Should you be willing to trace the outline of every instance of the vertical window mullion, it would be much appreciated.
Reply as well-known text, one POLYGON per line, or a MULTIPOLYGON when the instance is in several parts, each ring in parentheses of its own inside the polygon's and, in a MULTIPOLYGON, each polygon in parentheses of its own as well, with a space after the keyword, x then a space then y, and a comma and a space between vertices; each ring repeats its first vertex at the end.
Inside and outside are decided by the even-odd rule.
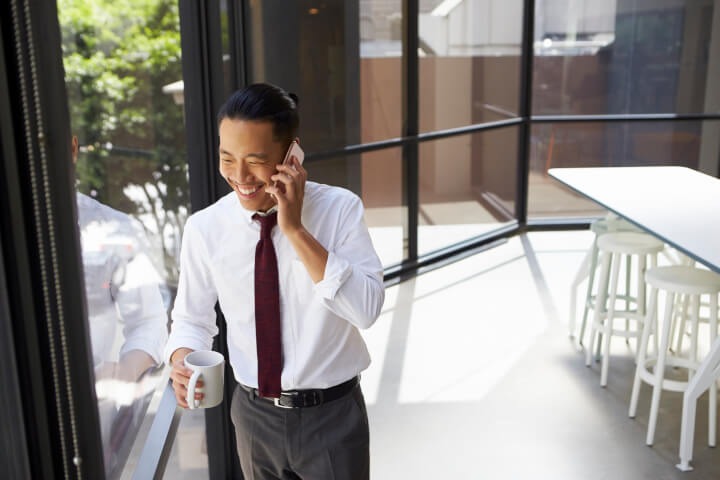
POLYGON ((520 126, 518 137, 517 187, 516 192, 515 215, 521 228, 527 225, 528 184, 529 178, 529 164, 531 124, 530 120, 532 107, 533 54, 535 0, 524 0, 523 19, 522 51, 521 56, 520 102, 519 116, 524 120, 520 126))
POLYGON ((417 138, 419 127, 419 62, 418 58, 419 32, 418 28, 419 8, 418 0, 403 0, 403 20, 402 65, 403 113, 402 136, 407 137, 414 137, 413 141, 403 146, 403 200, 407 207, 407 224, 404 230, 403 240, 404 254, 407 262, 416 262, 418 255, 419 180, 418 145, 417 138))

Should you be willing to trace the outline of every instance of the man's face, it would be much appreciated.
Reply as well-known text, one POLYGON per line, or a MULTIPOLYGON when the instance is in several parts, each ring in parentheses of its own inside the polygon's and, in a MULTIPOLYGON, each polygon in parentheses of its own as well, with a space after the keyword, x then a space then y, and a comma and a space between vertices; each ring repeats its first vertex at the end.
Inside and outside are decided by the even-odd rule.
POLYGON ((221 174, 235 192, 244 208, 251 211, 266 211, 276 203, 272 197, 264 191, 266 186, 274 184, 270 177, 277 172, 276 167, 283 160, 285 153, 285 147, 282 142, 273 139, 273 124, 268 121, 257 121, 235 120, 224 118, 221 123, 219 129, 220 144, 219 148, 220 156, 219 170, 221 174))

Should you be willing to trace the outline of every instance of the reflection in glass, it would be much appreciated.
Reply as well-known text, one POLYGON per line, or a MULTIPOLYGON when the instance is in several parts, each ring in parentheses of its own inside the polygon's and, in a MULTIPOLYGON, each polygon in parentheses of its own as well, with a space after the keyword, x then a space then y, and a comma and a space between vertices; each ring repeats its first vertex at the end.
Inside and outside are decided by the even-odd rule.
POLYGON ((161 280, 148 256, 148 243, 141 229, 131 217, 100 203, 85 195, 77 193, 78 222, 80 230, 91 345, 106 469, 111 477, 118 473, 132 444, 127 433, 138 429, 157 383, 157 377, 152 375, 153 368, 162 363, 162 354, 167 338, 167 315, 160 289, 161 280))
POLYGON ((660 2, 625 0, 610 0, 599 2, 579 0, 537 0, 535 4, 533 106, 533 114, 615 114, 720 112, 720 104, 712 98, 719 96, 720 74, 720 16, 713 0, 671 0, 660 2), (710 40, 714 30, 716 39, 710 40))
POLYGON ((235 36, 237 34, 233 27, 233 18, 235 14, 234 9, 241 7, 234 2, 226 0, 220 0, 219 4, 220 8, 220 22, 221 44, 222 58, 223 80, 223 98, 229 97, 237 87, 238 80, 236 77, 236 73, 233 69, 236 63, 242 61, 241 52, 236 52, 235 50, 237 43, 235 36))
POLYGON ((306 152, 335 150, 344 146, 398 137, 401 133, 402 98, 401 91, 401 39, 401 0, 374 0, 358 2, 317 2, 304 0, 297 2, 245 0, 245 21, 249 77, 252 82, 264 81, 276 84, 298 95, 302 120, 299 133, 306 152))
MULTIPOLYGON (((168 310, 174 298, 177 282, 180 239, 189 208, 178 4, 177 0, 59 0, 58 9, 63 41, 62 48, 74 143, 78 218, 85 280, 90 340, 107 479, 125 478, 131 475, 144 439, 140 432, 148 429, 155 413, 148 408, 155 392, 165 388, 168 368, 162 368, 162 352, 167 336, 168 310)), ((181 473, 195 479, 207 471, 207 458, 197 449, 196 456, 205 461, 205 467, 181 473)), ((197 430, 204 436, 203 424, 197 430)))
POLYGON ((360 2, 359 10, 360 62, 360 91, 361 143, 365 143, 401 137, 402 107, 401 79, 402 75, 402 0, 371 0, 360 2))
POLYGON ((440 130, 505 119, 517 116, 519 91, 523 4, 521 0, 448 1, 440 0, 420 1, 419 30, 419 119, 421 132, 440 130))
POLYGON ((535 124, 532 128, 530 158, 528 216, 532 218, 575 217, 591 217, 603 214, 603 208, 565 188, 547 176, 547 169, 557 167, 649 166, 676 165, 697 169, 713 176, 720 174, 720 121, 693 121, 657 122, 602 122, 535 124))
POLYGON ((516 186, 518 130, 516 126, 468 134, 420 144, 419 177, 419 193, 420 203, 418 225, 418 253, 422 255, 467 239, 489 232, 514 221, 516 186))

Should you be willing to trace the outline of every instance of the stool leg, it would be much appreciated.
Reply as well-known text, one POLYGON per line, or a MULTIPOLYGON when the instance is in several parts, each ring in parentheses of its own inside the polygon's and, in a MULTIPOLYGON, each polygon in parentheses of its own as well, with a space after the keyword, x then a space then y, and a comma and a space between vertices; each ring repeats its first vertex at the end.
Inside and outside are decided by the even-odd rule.
MULTIPOLYGON (((592 247, 590 270, 589 274, 587 290, 584 304, 583 313, 580 330, 578 337, 578 345, 582 347, 583 343, 589 309, 589 306, 591 301, 593 288, 595 279, 595 275, 597 267, 599 254, 597 244, 597 235, 592 247)), ((591 343, 588 345, 592 345, 592 341, 591 343)))
MULTIPOLYGON (((605 294, 604 301, 602 308, 603 308, 603 312, 607 313, 607 296, 609 295, 609 291, 610 275, 605 277, 605 281, 602 285, 603 290, 605 294)), ((601 349, 603 341, 603 334, 601 329, 599 332, 597 345, 596 348, 596 360, 599 360, 601 356, 601 349)), ((608 267, 609 270, 609 264, 608 267)))
POLYGON ((646 442, 647 446, 653 444, 655 430, 659 408, 664 376, 665 360, 668 345, 668 341, 670 326, 672 315, 672 308, 674 301, 674 293, 667 292, 661 341, 654 373, 653 392, 651 404, 650 416, 648 422, 648 428, 646 442))
MULTIPOLYGON (((630 288, 631 282, 632 260, 632 255, 626 255, 625 295, 625 311, 630 312, 630 288)), ((625 329, 626 333, 630 333, 630 319, 626 317, 625 320, 625 329)), ((626 344, 630 345, 629 344, 629 335, 626 339, 626 344)))
POLYGON ((589 274, 591 260, 595 246, 593 242, 593 247, 587 252, 579 268, 571 285, 569 314, 568 321, 568 332, 570 337, 575 337, 575 329, 577 294, 577 289, 582 282, 589 274))
MULTIPOLYGON (((698 398, 702 394, 711 386, 716 384, 716 381, 720 373, 718 370, 720 367, 720 343, 717 343, 716 337, 716 344, 713 344, 707 356, 701 364, 683 396, 681 431, 679 454, 681 462, 676 466, 683 471, 693 470, 689 463, 692 458, 693 447, 694 443, 695 417, 698 398)), ((711 314, 711 324, 717 324, 717 313, 711 314)), ((713 403, 714 399, 710 398, 709 404, 711 409, 713 403)))
POLYGON ((677 294, 676 297, 676 303, 673 308, 674 315, 673 313, 672 325, 670 335, 670 341, 671 345, 670 350, 672 353, 676 353, 677 351, 673 345, 676 345, 676 340, 675 340, 678 323, 682 318, 681 313, 680 315, 682 301, 684 297, 684 294, 677 294))
MULTIPOLYGON (((600 326, 601 319, 604 313, 604 306, 606 301, 607 289, 598 288, 595 304, 595 310, 591 327, 589 341, 586 348, 586 366, 590 366, 592 360, 594 343, 597 330, 600 326)), ((601 258, 601 270, 600 274, 599 285, 604 285, 609 274, 611 254, 603 251, 601 258)))
POLYGON ((688 304, 690 296, 688 295, 683 295, 681 303, 680 326, 676 348, 676 351, 679 355, 682 351, 682 346, 684 338, 686 334, 686 321, 688 313, 688 304))
POLYGON ((645 296, 646 294, 645 273, 647 268, 646 263, 646 256, 641 254, 638 258, 637 291, 636 310, 638 319, 643 319, 636 321, 637 325, 636 327, 637 331, 636 342, 637 349, 636 356, 636 363, 639 353, 639 344, 641 329, 640 331, 641 325, 645 323, 646 300, 645 296))
POLYGON ((610 344, 612 336, 616 301, 618 286, 618 280, 621 263, 621 255, 616 253, 612 255, 612 276, 610 288, 610 298, 608 304, 608 312, 605 320, 603 332, 604 331, 601 374, 601 386, 604 387, 607 385, 607 380, 609 364, 610 348, 610 344))
POLYGON ((679 314, 681 308, 679 304, 681 304, 683 296, 681 293, 676 296, 676 302, 673 308, 673 312, 672 323, 670 333, 670 347, 669 351, 674 354, 676 351, 673 346, 675 342, 676 333, 678 322, 681 318, 679 314))
MULTIPOLYGON (((659 351, 659 333, 660 335, 659 326, 658 311, 656 308, 653 320, 655 327, 655 331, 656 333, 653 338, 654 340, 654 346, 656 355, 659 351)), ((657 254, 650 254, 650 269, 657 267, 657 254)), ((645 283, 644 281, 641 283, 642 287, 642 295, 638 293, 639 302, 641 301, 645 306, 645 283)), ((645 274, 645 270, 643 270, 643 279, 645 274)))
POLYGON ((653 325, 652 318, 655 314, 657 307, 657 300, 658 292, 657 288, 651 288, 650 297, 646 320, 643 325, 643 329, 638 352, 637 363, 633 386, 629 411, 629 417, 633 419, 636 415, 639 393, 641 385, 641 372, 645 367, 649 337, 653 325))
MULTIPOLYGON (((690 295, 691 311, 691 347, 689 357, 690 362, 697 363, 698 332, 699 328, 699 295, 690 295)), ((688 383, 692 378, 693 374, 695 373, 692 368, 688 368, 688 383)))
MULTIPOLYGON (((708 438, 708 443, 710 447, 716 447, 716 441, 717 407, 717 382, 713 381, 710 386, 709 393, 709 413, 708 417, 709 421, 708 438)), ((718 314, 718 298, 717 294, 711 294, 710 299, 710 316, 709 321, 710 325, 710 344, 712 345, 717 336, 718 314)))

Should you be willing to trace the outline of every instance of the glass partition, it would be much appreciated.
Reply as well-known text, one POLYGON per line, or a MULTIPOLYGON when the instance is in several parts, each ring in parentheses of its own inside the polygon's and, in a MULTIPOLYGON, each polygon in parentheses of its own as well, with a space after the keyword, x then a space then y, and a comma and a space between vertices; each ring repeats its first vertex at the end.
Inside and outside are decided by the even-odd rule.
MULTIPOLYGON (((162 357, 168 331, 168 316, 177 288, 179 252, 182 230, 189 211, 189 192, 185 138, 181 52, 177 0, 129 0, 121 3, 108 0, 59 0, 58 5, 66 83, 74 142, 74 164, 76 175, 78 226, 80 232, 92 356, 106 472, 109 479, 131 476, 140 447, 155 411, 150 406, 154 393, 165 388, 169 370, 162 357)), ((203 459, 200 450, 204 441, 204 422, 190 422, 178 433, 177 442, 186 445, 185 437, 201 436, 195 457, 203 459)), ((207 471, 207 463, 185 471, 171 457, 169 471, 175 472, 174 478, 197 478, 207 471)))
POLYGON ((682 113, 719 113, 720 105, 710 99, 718 92, 720 81, 717 64, 720 60, 720 41, 711 42, 714 10, 718 3, 711 0, 670 0, 659 2, 627 0, 610 0, 599 2, 579 0, 537 0, 535 4, 535 24, 533 96, 533 115, 544 115, 682 113))
POLYGON ((518 127, 508 127, 420 143, 419 182, 418 254, 422 255, 492 231, 515 221, 515 200, 516 196, 518 127))
POLYGON ((382 140, 401 136, 402 107, 401 83, 402 31, 402 4, 400 0, 349 2, 319 2, 249 1, 245 0, 245 24, 247 43, 247 64, 250 82, 270 82, 298 95, 301 119, 300 134, 306 152, 333 150, 345 146, 382 140))
POLYGON ((716 176, 720 173, 720 121, 656 121, 652 122, 607 122, 551 123, 535 124, 532 129, 530 159, 528 203, 528 216, 533 219, 552 218, 593 217, 602 215, 605 211, 593 202, 569 190, 547 175, 547 169, 555 167, 653 166, 674 165, 689 167, 716 176))
POLYGON ((407 240, 407 208, 403 203, 402 148, 389 148, 360 154, 309 162, 305 164, 308 174, 309 180, 335 185, 350 189, 361 197, 365 210, 365 222, 377 253, 384 267, 396 265, 406 258, 405 247, 407 240))
POLYGON ((420 132, 428 132, 506 119, 518 116, 519 101, 523 2, 518 0, 463 1, 459 2, 434 0, 420 2, 419 25, 419 122, 420 132))

